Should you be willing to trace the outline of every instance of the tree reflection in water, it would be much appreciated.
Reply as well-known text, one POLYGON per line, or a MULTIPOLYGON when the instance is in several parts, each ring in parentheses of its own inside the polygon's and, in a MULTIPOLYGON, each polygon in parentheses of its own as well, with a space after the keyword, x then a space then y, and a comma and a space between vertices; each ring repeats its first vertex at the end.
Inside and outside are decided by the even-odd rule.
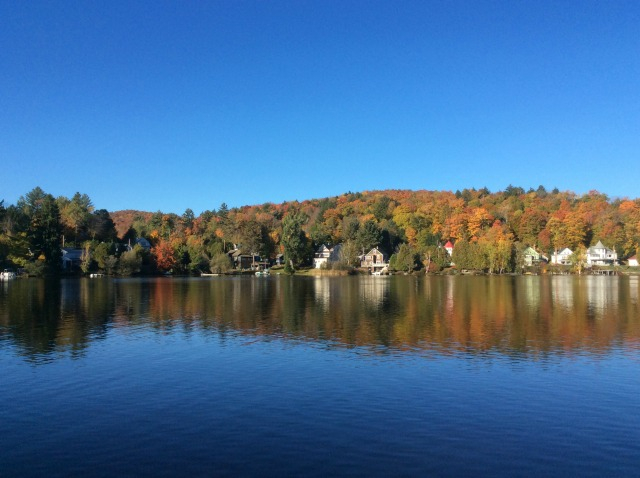
POLYGON ((30 361, 51 360, 60 354, 81 355, 94 341, 104 339, 112 332, 132 330, 157 333, 197 332, 203 334, 236 334, 268 339, 276 338, 299 340, 341 347, 362 347, 373 353, 408 351, 416 353, 465 354, 497 353, 511 356, 556 353, 582 353, 605 354, 614 347, 638 348, 640 330, 639 277, 561 276, 492 277, 274 277, 219 278, 83 279, 57 281, 17 280, 0 288, 0 344, 9 344, 30 361))

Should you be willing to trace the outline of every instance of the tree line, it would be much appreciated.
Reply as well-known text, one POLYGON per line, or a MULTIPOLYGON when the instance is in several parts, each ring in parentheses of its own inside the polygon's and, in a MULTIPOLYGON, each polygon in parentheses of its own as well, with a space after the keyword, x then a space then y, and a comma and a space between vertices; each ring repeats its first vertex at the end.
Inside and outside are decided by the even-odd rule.
POLYGON ((547 254, 565 247, 575 250, 587 247, 600 240, 624 259, 637 254, 640 244, 640 199, 611 198, 594 190, 580 196, 570 191, 548 190, 542 186, 528 190, 510 185, 502 191, 490 192, 487 188, 456 191, 420 191, 392 190, 349 193, 334 197, 230 208, 225 204, 197 215, 189 208, 183 214, 122 211, 110 212, 95 208, 87 194, 76 193, 72 198, 55 198, 38 187, 21 197, 15 205, 0 204, 0 262, 3 267, 21 267, 34 274, 55 273, 60 269, 62 247, 83 249, 81 269, 85 272, 95 271, 124 274, 172 271, 176 273, 223 272, 232 268, 228 252, 236 248, 272 261, 283 254, 286 267, 293 269, 311 265, 314 252, 319 246, 341 244, 343 266, 357 266, 359 255, 376 246, 391 257, 391 265, 399 271, 423 268, 431 272, 445 267, 450 260, 442 246, 449 239, 455 244, 453 260, 458 267, 499 273, 516 270, 520 264, 522 251, 528 246, 547 254), (150 250, 135 244, 140 236, 150 241, 150 250))

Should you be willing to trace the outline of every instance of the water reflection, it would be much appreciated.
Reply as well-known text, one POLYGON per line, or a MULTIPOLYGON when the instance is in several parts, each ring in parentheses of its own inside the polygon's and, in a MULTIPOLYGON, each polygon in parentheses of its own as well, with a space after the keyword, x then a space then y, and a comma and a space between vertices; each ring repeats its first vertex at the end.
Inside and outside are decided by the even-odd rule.
POLYGON ((293 338, 333 346, 366 347, 379 353, 400 350, 445 353, 482 353, 488 351, 509 355, 557 353, 607 353, 614 348, 638 348, 640 330, 639 277, 418 277, 370 277, 296 277, 188 279, 86 279, 56 281, 16 280, 0 288, 0 348, 14 348, 26 357, 36 360, 62 353, 81 356, 93 341, 108 338, 110 330, 138 330, 168 333, 187 330, 220 335, 229 333, 265 337, 293 338))

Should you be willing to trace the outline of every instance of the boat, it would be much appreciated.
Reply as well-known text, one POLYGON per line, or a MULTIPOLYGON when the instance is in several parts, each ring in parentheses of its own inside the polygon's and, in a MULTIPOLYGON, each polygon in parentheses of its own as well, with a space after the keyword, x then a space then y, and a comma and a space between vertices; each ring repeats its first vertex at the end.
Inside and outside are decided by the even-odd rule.
POLYGON ((268 276, 270 275, 270 271, 267 269, 266 269, 262 271, 258 271, 254 274, 257 276, 268 276))
POLYGON ((9 269, 5 269, 4 271, 0 273, 0 280, 9 280, 14 279, 16 278, 16 274, 13 270, 9 269))

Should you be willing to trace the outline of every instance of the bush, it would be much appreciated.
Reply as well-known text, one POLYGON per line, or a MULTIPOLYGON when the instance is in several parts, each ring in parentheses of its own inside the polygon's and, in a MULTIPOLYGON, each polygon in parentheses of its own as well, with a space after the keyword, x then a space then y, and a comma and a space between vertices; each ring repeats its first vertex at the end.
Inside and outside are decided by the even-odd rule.
POLYGON ((219 274, 229 272, 232 268, 232 262, 230 257, 225 253, 219 253, 214 256, 211 260, 209 264, 211 272, 219 274))
POLYGON ((43 261, 37 260, 35 261, 25 263, 24 268, 26 272, 29 276, 42 277, 46 274, 46 265, 43 261))
POLYGON ((142 258, 138 254, 135 249, 123 253, 120 258, 119 265, 119 273, 124 276, 129 276, 135 273, 139 272, 142 264, 142 258))

